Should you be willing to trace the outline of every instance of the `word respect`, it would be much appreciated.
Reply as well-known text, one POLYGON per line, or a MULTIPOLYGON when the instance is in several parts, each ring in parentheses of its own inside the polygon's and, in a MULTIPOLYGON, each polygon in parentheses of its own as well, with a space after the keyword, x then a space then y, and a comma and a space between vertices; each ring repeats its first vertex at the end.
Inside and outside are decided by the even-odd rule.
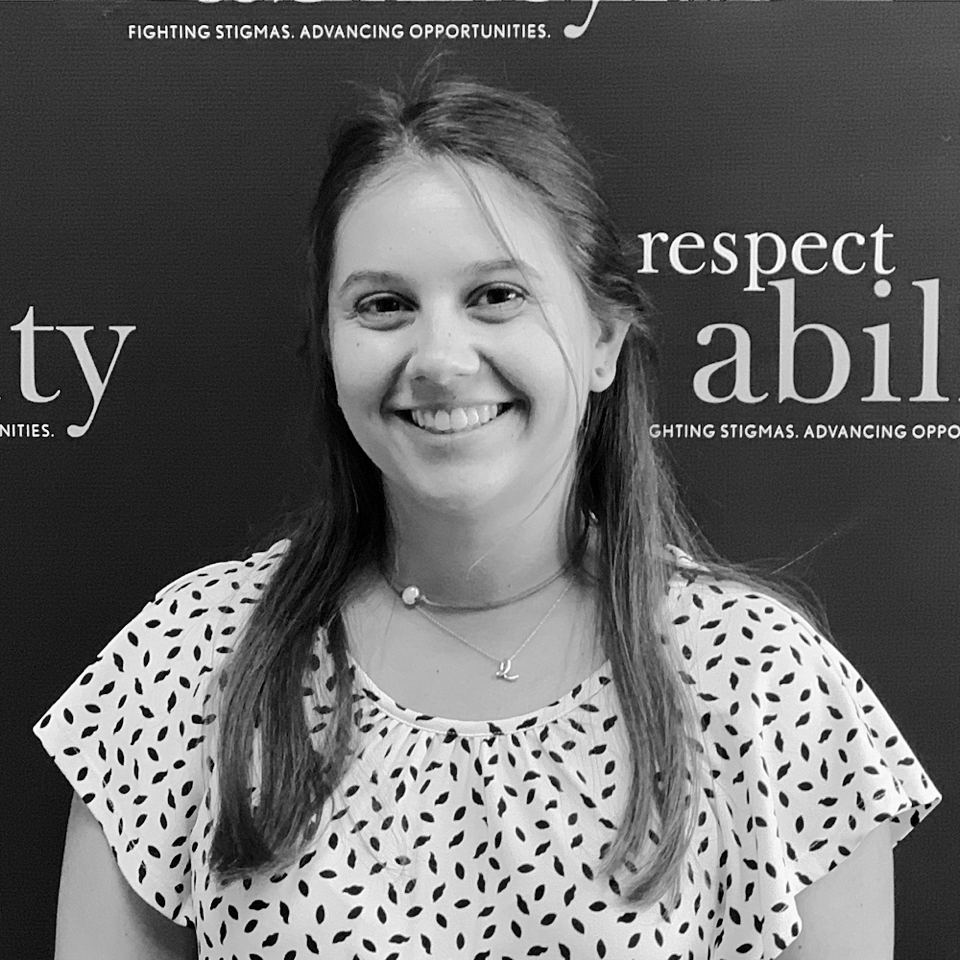
MULTIPOLYGON (((830 242, 822 233, 808 232, 796 237, 789 249, 789 259, 797 273, 811 276, 823 273, 831 262, 838 272, 851 276, 861 273, 866 267, 869 249, 872 245, 872 267, 877 275, 890 275, 896 268, 884 266, 884 242, 894 236, 881 225, 868 236, 851 230, 830 242)), ((663 232, 637 234, 643 249, 643 265, 637 272, 644 274, 659 274, 659 270, 653 263, 656 243, 666 245, 670 266, 678 273, 690 276, 700 273, 707 268, 708 241, 698 233, 687 231, 672 238, 663 232)), ((787 242, 775 232, 751 232, 743 235, 746 247, 748 282, 743 289, 749 292, 762 291, 760 279, 774 276, 784 269, 788 260, 787 242)), ((740 267, 742 250, 738 253, 738 235, 723 231, 714 236, 710 245, 709 273, 731 275, 740 267)))

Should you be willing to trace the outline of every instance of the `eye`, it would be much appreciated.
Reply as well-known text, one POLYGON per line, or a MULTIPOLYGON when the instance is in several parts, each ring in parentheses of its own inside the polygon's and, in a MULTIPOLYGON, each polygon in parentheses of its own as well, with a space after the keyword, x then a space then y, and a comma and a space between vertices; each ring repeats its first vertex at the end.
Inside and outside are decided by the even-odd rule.
POLYGON ((508 319, 519 313, 527 303, 529 296, 524 290, 511 284, 501 283, 492 283, 478 289, 471 296, 468 305, 477 312, 486 318, 498 320, 508 319))
POLYGON ((414 308, 407 300, 395 294, 389 293, 377 293, 361 297, 354 306, 355 313, 366 322, 379 327, 390 326, 404 322, 413 313, 414 308))

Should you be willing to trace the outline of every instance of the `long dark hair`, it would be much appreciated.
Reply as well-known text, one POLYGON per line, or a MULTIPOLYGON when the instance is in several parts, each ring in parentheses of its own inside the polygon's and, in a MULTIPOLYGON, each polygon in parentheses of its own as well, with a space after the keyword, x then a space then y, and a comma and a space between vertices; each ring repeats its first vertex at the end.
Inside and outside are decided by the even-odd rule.
POLYGON ((354 695, 342 612, 361 571, 385 560, 391 528, 380 474, 355 441, 338 406, 330 352, 327 298, 337 227, 347 206, 385 165, 409 154, 495 168, 526 188, 549 215, 596 316, 630 323, 611 388, 590 395, 577 439, 575 477, 564 520, 572 565, 586 575, 585 543, 596 544, 588 572, 596 584, 601 639, 611 667, 630 751, 625 813, 616 838, 601 853, 604 871, 626 865, 634 876, 625 898, 647 903, 663 895, 678 877, 696 816, 696 746, 688 703, 657 614, 674 571, 668 544, 704 557, 678 507, 674 487, 650 436, 653 344, 647 319, 648 301, 636 282, 636 267, 597 190, 595 177, 555 111, 524 96, 470 82, 428 79, 423 77, 407 95, 381 92, 344 124, 334 141, 311 218, 308 260, 310 303, 308 341, 314 387, 315 453, 318 469, 316 500, 294 530, 220 682, 219 812, 212 848, 212 865, 222 881, 292 861, 315 832, 320 813, 351 759, 354 695), (318 662, 317 631, 323 632, 331 679, 324 687, 326 725, 319 731, 309 730, 303 698, 318 662), (250 762, 258 742, 261 770, 256 778, 250 762), (646 841, 653 830, 659 840, 651 847, 646 841))

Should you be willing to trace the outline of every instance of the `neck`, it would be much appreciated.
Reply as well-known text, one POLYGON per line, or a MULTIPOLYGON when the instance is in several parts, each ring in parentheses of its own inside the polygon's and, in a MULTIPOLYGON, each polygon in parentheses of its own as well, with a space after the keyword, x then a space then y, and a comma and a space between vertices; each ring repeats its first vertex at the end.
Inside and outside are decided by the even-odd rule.
POLYGON ((413 510, 401 504, 391 504, 391 514, 394 527, 394 551, 386 570, 399 588, 414 584, 433 602, 459 605, 495 603, 536 586, 566 564, 566 553, 561 513, 547 501, 528 517, 517 516, 513 510, 499 511, 495 517, 475 517, 424 510, 420 504, 413 510))

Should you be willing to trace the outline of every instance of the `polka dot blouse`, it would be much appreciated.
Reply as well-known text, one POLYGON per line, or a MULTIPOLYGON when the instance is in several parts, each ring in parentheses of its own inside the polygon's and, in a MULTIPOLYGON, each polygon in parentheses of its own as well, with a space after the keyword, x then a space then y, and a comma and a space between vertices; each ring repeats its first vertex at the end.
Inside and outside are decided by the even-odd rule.
POLYGON ((494 721, 451 720, 419 714, 394 701, 353 661, 358 742, 354 760, 334 799, 326 805, 317 839, 283 871, 220 887, 210 873, 207 854, 218 797, 211 769, 216 720, 207 692, 209 678, 230 650, 283 545, 246 560, 206 567, 169 584, 112 642, 35 727, 39 738, 101 824, 127 881, 150 904, 174 922, 195 928, 200 958, 382 960, 609 957, 613 960, 757 960, 776 957, 800 932, 796 894, 844 860, 877 823, 888 820, 898 841, 938 803, 940 797, 881 705, 850 664, 802 619, 768 596, 701 576, 684 558, 665 602, 681 679, 691 688, 704 748, 699 820, 682 875, 680 906, 670 914, 658 904, 640 908, 620 896, 631 875, 600 876, 600 847, 613 837, 623 809, 627 753, 608 663, 562 698, 529 715, 494 721))

